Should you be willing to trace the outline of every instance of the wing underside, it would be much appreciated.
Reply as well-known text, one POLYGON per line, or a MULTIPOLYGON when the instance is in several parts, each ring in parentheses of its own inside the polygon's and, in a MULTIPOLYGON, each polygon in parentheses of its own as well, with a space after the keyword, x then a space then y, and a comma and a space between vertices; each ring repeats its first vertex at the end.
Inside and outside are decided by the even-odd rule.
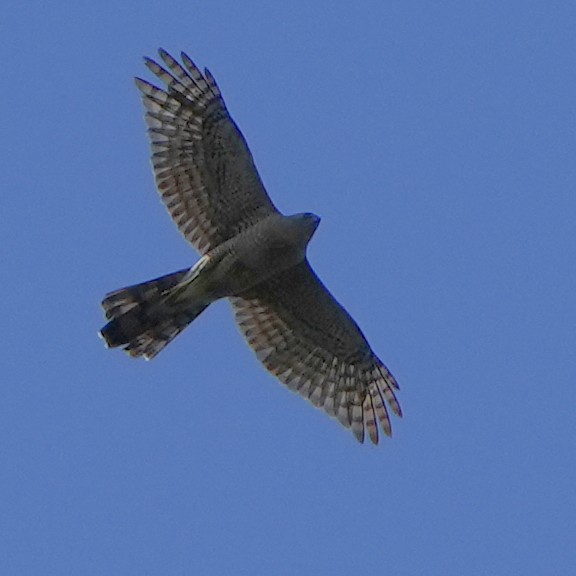
POLYGON ((351 429, 359 441, 363 442, 366 429, 373 443, 378 443, 378 423, 385 434, 391 435, 390 420, 386 406, 401 417, 401 410, 394 392, 398 386, 393 376, 373 352, 355 322, 328 291, 306 261, 301 264, 256 287, 246 294, 231 299, 237 321, 242 332, 264 366, 284 383, 351 429))
POLYGON ((152 162, 158 191, 170 214, 185 237, 202 253, 211 249, 276 211, 262 183, 245 139, 228 113, 218 86, 208 70, 201 72, 187 55, 182 52, 182 64, 163 50, 158 51, 165 67, 150 59, 145 60, 147 66, 165 86, 161 89, 137 77, 136 83, 142 94, 152 151, 152 162))

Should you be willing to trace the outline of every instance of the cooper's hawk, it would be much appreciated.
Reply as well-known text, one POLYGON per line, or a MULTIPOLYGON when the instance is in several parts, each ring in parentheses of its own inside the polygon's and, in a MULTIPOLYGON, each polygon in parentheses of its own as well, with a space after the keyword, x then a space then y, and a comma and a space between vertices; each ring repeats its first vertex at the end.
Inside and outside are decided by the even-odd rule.
POLYGON ((219 89, 208 69, 202 73, 184 52, 181 64, 163 50, 158 51, 165 67, 147 58, 146 65, 165 85, 163 90, 137 77, 136 83, 142 94, 152 151, 152 161, 158 192, 180 230, 203 256, 194 267, 109 293, 102 302, 109 323, 100 331, 108 347, 121 347, 132 356, 152 358, 215 300, 226 297, 231 301, 239 327, 262 364, 280 380, 351 429, 359 441, 363 442, 366 428, 373 443, 378 443, 378 420, 385 434, 392 434, 386 403, 399 417, 402 413, 393 391, 399 387, 393 376, 374 353, 356 323, 326 289, 308 263, 305 250, 321 219, 308 213, 284 216, 276 209, 265 190, 243 136, 228 113, 219 89))

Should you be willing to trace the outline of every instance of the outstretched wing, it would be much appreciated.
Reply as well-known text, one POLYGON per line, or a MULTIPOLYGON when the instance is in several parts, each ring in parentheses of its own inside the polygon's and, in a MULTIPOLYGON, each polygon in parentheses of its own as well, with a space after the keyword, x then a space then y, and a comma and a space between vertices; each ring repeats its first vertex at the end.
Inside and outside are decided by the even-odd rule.
POLYGON ((137 77, 136 84, 142 93, 152 150, 152 162, 158 190, 172 217, 183 234, 202 254, 276 211, 261 181, 245 139, 229 115, 218 87, 207 69, 203 74, 186 54, 182 53, 182 65, 163 50, 158 50, 166 69, 151 59, 145 59, 146 66, 166 85, 162 90, 137 77))
POLYGON ((374 353, 356 323, 327 290, 311 268, 308 262, 304 262, 261 284, 239 297, 231 298, 237 321, 247 340, 264 366, 290 388, 303 396, 351 429, 359 441, 363 442, 366 428, 373 443, 378 444, 378 420, 385 434, 391 435, 391 427, 386 404, 400 417, 401 410, 394 393, 398 386, 393 376, 374 353))

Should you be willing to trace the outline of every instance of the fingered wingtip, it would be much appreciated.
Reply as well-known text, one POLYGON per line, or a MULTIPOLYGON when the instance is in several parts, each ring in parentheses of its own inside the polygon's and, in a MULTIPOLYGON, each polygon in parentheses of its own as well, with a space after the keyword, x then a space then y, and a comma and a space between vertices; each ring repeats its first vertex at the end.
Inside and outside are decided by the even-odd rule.
POLYGON ((158 48, 158 53, 163 62, 170 68, 175 65, 179 65, 169 52, 163 49, 164 48, 158 48))
POLYGON ((181 51, 180 55, 183 62, 185 66, 188 70, 189 72, 193 73, 197 72, 200 73, 200 71, 193 60, 192 59, 186 52, 182 51, 181 51))
POLYGON ((149 84, 147 81, 139 77, 134 77, 133 80, 138 89, 139 89, 144 92, 144 87, 148 86, 149 84))
POLYGON ((363 427, 362 429, 357 431, 353 429, 352 428, 352 432, 355 438, 360 444, 364 444, 365 440, 365 435, 363 427))
POLYGON ((159 67, 155 60, 146 56, 143 58, 145 66, 153 72, 155 72, 153 71, 159 68, 159 67))

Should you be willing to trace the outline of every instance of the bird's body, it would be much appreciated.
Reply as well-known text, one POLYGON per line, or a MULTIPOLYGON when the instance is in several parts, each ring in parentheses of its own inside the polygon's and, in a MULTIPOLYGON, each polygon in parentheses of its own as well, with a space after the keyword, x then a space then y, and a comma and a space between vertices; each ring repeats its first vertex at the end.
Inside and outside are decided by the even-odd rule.
POLYGON ((228 114, 217 85, 208 71, 203 75, 186 55, 182 55, 184 67, 164 51, 159 53, 170 71, 147 59, 147 66, 168 86, 165 92, 137 78, 146 108, 153 153, 152 160, 159 191, 169 211, 186 238, 203 254, 200 260, 191 268, 110 293, 102 301, 109 323, 100 332, 109 347, 123 347, 131 355, 152 358, 215 300, 229 297, 241 330, 263 364, 282 381, 352 429, 358 439, 363 442, 366 427, 373 442, 378 442, 377 420, 388 435, 391 430, 385 402, 398 414, 402 414, 393 391, 398 386, 390 373, 375 355, 355 322, 334 299, 313 272, 306 258, 306 248, 319 223, 319 217, 309 213, 284 216, 272 204, 261 182, 244 138, 228 114))
MULTIPOLYGON (((129 349, 130 354, 151 359, 181 330, 168 337, 172 333, 153 333, 152 328, 173 318, 181 318, 188 324, 211 304, 221 298, 239 296, 255 286, 284 271, 304 261, 307 245, 319 222, 319 217, 309 213, 286 216, 279 213, 273 213, 208 252, 191 269, 167 277, 176 280, 175 285, 165 286, 153 297, 149 294, 139 300, 139 307, 133 307, 132 312, 122 309, 120 314, 113 313, 112 320, 101 330, 101 335, 110 347, 129 346, 138 340, 139 345, 129 349), (139 337, 148 332, 143 343, 139 337)), ((108 295, 103 304, 107 311, 119 302, 138 294, 151 283, 147 282, 137 286, 125 288, 108 295)))

